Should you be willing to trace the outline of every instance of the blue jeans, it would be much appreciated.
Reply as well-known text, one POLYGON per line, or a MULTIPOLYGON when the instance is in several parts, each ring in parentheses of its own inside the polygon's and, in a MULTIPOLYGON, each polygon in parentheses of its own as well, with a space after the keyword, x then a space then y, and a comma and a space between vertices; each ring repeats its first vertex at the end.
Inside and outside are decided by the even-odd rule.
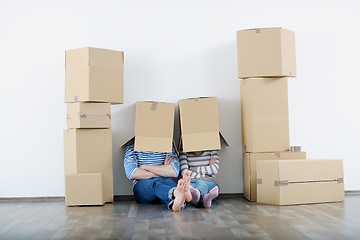
POLYGON ((217 182, 213 180, 193 179, 195 180, 191 180, 190 185, 200 191, 200 198, 199 202, 194 204, 197 207, 203 207, 203 198, 205 194, 206 194, 216 186, 218 186, 217 182))
POLYGON ((147 204, 154 203, 162 203, 166 204, 169 208, 173 201, 172 196, 173 190, 176 188, 177 184, 174 179, 165 177, 154 177, 152 178, 139 180, 133 187, 134 196, 137 203, 147 204))
POLYGON ((218 184, 214 181, 210 180, 194 179, 193 181, 192 179, 190 185, 195 188, 199 190, 202 196, 206 194, 212 189, 216 186, 218 186, 218 184))

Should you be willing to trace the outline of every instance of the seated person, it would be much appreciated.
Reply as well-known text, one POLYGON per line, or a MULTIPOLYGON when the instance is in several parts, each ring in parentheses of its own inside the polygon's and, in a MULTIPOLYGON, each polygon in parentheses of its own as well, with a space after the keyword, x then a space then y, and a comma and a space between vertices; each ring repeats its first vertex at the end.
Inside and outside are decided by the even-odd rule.
POLYGON ((124 167, 127 178, 133 181, 133 191, 136 202, 146 204, 158 203, 160 202, 167 205, 167 207, 175 212, 177 212, 185 208, 186 204, 185 202, 190 202, 192 197, 189 187, 190 181, 189 173, 185 171, 182 178, 176 183, 176 180, 179 174, 180 163, 174 146, 173 145, 172 153, 162 152, 156 152, 146 151, 142 152, 134 150, 134 138, 125 145, 124 154, 124 167))
POLYGON ((185 153, 186 152, 181 152, 179 157, 182 174, 189 175, 189 173, 191 178, 190 187, 190 191, 192 195, 192 199, 191 203, 197 207, 201 207, 210 208, 213 200, 219 195, 219 186, 215 180, 215 176, 219 171, 219 163, 218 150, 209 150, 205 151, 201 151, 185 153))

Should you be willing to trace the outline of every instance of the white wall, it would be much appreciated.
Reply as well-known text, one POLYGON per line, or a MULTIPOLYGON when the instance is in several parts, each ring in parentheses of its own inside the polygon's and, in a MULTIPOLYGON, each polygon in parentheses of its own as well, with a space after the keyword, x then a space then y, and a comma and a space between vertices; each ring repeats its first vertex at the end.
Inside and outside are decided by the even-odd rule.
POLYGON ((64 102, 64 50, 88 46, 125 51, 125 104, 112 106, 113 146, 113 163, 116 195, 131 194, 130 183, 124 176, 119 145, 133 132, 134 103, 139 100, 156 100, 176 103, 181 98, 204 96, 217 96, 219 100, 221 128, 232 146, 221 151, 221 172, 218 178, 222 193, 242 193, 241 137, 239 103, 239 83, 237 79, 236 30, 247 28, 281 26, 295 31, 297 52, 297 77, 289 80, 290 139, 292 145, 300 145, 307 152, 308 158, 343 158, 346 190, 360 190, 359 161, 360 138, 359 87, 359 41, 360 3, 355 0, 342 1, 338 0, 301 1, 181 0, 132 0, 80 1, 1 0, 0 5, 0 109, 1 113, 0 136, 0 197, 64 196, 63 145, 63 131, 66 127, 66 106, 64 102))

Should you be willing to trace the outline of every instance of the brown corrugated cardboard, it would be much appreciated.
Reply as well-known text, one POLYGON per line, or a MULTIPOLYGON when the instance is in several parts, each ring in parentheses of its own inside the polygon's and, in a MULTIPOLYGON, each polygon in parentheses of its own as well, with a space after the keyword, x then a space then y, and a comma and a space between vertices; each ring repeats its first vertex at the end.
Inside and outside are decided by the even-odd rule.
POLYGON ((91 103, 78 102, 74 103, 67 103, 67 127, 70 128, 111 128, 111 107, 110 103, 91 103))
POLYGON ((256 162, 260 160, 280 160, 289 159, 287 160, 296 159, 306 159, 306 152, 296 152, 287 151, 283 152, 279 152, 259 153, 243 153, 243 171, 244 197, 250 201, 257 201, 257 197, 256 172, 256 162))
POLYGON ((243 152, 275 152, 288 151, 290 147, 289 132, 288 96, 287 78, 249 78, 240 81, 241 89, 241 109, 242 125, 243 147, 243 152))
POLYGON ((67 206, 95 205, 102 205, 106 202, 103 195, 103 186, 102 173, 85 173, 81 174, 65 174, 65 202, 67 206))
POLYGON ((342 160, 335 159, 329 160, 282 160, 260 161, 256 161, 257 175, 257 202, 266 204, 281 205, 306 204, 311 203, 335 202, 344 200, 343 165, 342 160))
POLYGON ((296 71, 295 40, 295 34, 293 31, 277 27, 272 28, 262 28, 241 30, 237 31, 237 44, 238 66, 238 78, 259 77, 296 77, 296 71))
POLYGON ((201 97, 199 98, 193 98, 183 99, 179 101, 179 109, 181 132, 181 141, 180 139, 181 147, 184 152, 200 151, 205 150, 221 149, 221 138, 226 145, 228 145, 226 141, 222 136, 219 129, 218 101, 216 97, 201 97))
POLYGON ((120 51, 109 50, 105 49, 86 47, 88 48, 83 48, 68 50, 65 53, 65 102, 108 102, 114 104, 123 103, 123 83, 124 53, 120 51))
POLYGON ((172 152, 173 140, 174 121, 175 105, 172 103, 159 102, 151 101, 138 101, 136 104, 135 127, 135 145, 134 147, 136 151, 143 151, 166 152, 172 152))
POLYGON ((64 156, 65 174, 94 173, 103 173, 104 191, 104 197, 106 202, 113 202, 113 174, 112 151, 112 133, 111 129, 69 129, 64 131, 64 156))

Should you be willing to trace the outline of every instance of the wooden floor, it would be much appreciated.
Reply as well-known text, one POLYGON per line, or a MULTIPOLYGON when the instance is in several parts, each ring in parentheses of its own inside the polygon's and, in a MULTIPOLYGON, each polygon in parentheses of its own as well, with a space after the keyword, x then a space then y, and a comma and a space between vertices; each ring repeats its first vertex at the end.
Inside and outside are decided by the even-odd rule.
POLYGON ((211 209, 199 209, 189 206, 184 210, 178 213, 173 213, 161 205, 140 205, 130 201, 117 201, 113 204, 109 204, 99 207, 66 207, 63 201, 29 202, 0 202, 0 239, 130 239, 217 239, 221 240, 236 239, 336 239, 360 239, 360 194, 346 195, 344 202, 336 203, 302 205, 292 206, 273 206, 251 203, 240 197, 223 197, 216 200, 211 209))

